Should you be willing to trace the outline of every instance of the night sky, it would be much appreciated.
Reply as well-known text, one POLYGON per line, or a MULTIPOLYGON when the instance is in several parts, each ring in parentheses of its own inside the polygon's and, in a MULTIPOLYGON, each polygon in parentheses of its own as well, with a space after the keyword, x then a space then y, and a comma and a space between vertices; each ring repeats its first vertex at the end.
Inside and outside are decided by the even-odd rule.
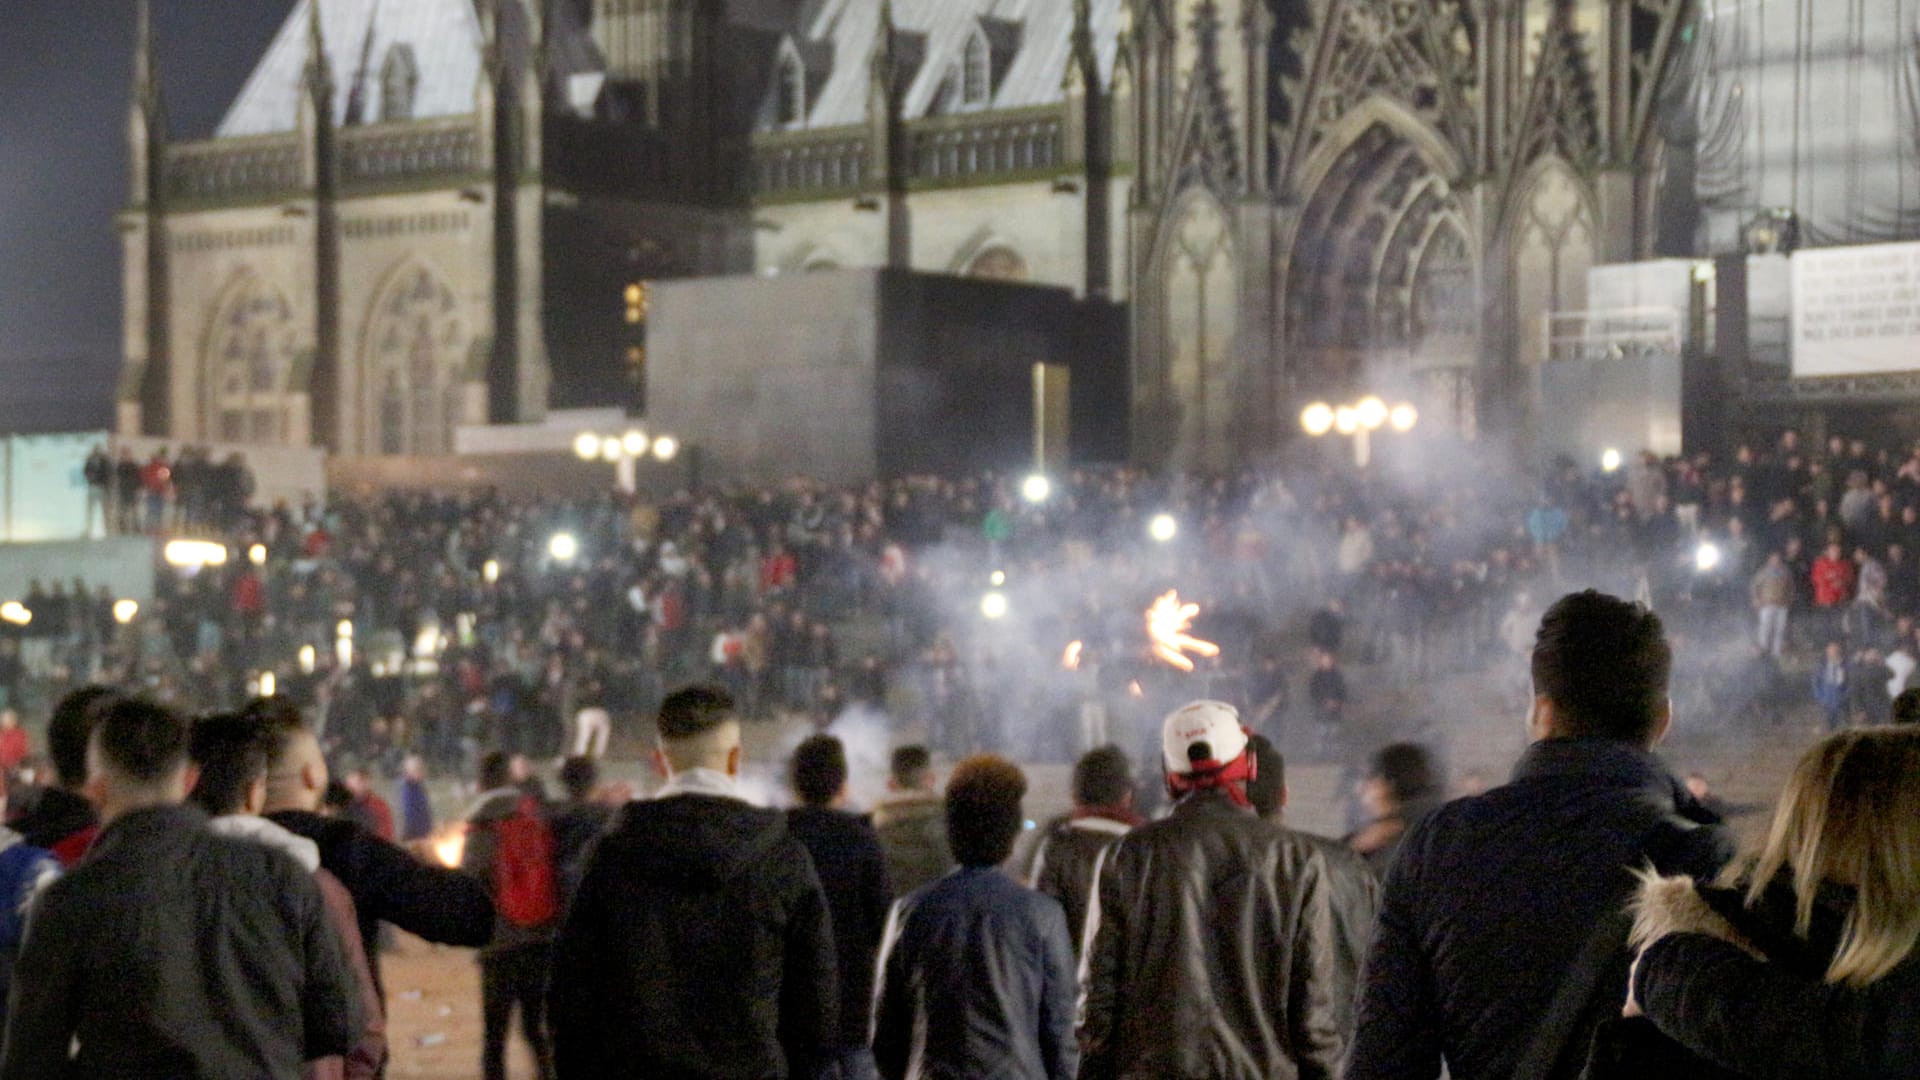
MULTIPOLYGON (((125 129, 134 31, 133 0, 0 0, 0 432, 80 429, 109 426, 121 351, 121 257, 113 219, 127 198, 125 129)), ((293 5, 293 0, 154 0, 154 16, 172 133, 178 139, 208 136, 293 5)))

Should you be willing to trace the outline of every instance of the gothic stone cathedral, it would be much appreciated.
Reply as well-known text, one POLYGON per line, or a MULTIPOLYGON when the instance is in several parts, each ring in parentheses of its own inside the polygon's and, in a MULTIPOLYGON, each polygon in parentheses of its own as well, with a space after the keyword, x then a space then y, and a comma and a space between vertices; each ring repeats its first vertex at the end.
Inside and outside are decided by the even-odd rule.
POLYGON ((1688 0, 300 0, 211 139, 171 142, 144 4, 131 114, 131 202, 124 214, 127 358, 118 398, 121 429, 178 439, 317 445, 345 454, 445 453, 456 425, 538 419, 550 406, 643 404, 648 281, 883 266, 1056 285, 1129 305, 1134 453, 1146 464, 1220 465, 1286 440, 1306 399, 1384 385, 1418 397, 1428 417, 1468 434, 1524 429, 1546 312, 1583 308, 1589 266, 1648 255, 1662 175, 1661 89, 1691 17, 1688 0))

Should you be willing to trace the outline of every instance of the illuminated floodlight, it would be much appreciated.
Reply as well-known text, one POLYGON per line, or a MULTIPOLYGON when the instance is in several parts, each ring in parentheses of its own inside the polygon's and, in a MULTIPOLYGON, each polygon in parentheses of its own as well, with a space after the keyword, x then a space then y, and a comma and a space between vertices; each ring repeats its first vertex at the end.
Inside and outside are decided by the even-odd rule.
POLYGON ((1348 406, 1341 406, 1335 412, 1334 428, 1342 435, 1349 436, 1356 434, 1362 428, 1357 411, 1353 408, 1348 406))
POLYGON ((1008 577, 1004 571, 997 570, 990 574, 990 584, 996 588, 1004 586, 1008 577))
POLYGON ((112 613, 116 622, 121 625, 129 624, 137 617, 139 610, 139 605, 137 601, 130 599, 120 599, 113 604, 112 613))
POLYGON ((15 626, 24 627, 30 624, 33 618, 32 612, 22 603, 18 601, 8 601, 0 605, 0 619, 15 626))
POLYGON ((1368 396, 1355 406, 1355 413, 1361 427, 1371 431, 1380 428, 1386 421, 1389 415, 1389 409, 1383 400, 1376 396, 1368 396))
POLYGON ((183 569, 198 569, 210 566, 222 566, 227 562, 228 552, 224 545, 210 541, 196 540, 174 540, 168 542, 163 549, 163 557, 170 566, 183 569))
POLYGON ((498 560, 490 558, 484 562, 482 569, 483 580, 488 584, 493 584, 497 582, 500 575, 500 564, 498 560))
POLYGON ((1044 475, 1036 473, 1024 479, 1022 487, 1023 497, 1030 503, 1038 504, 1046 502, 1052 494, 1052 488, 1050 480, 1044 475))
POLYGON ((317 665, 317 651, 314 645, 310 644, 301 645, 298 654, 298 665, 303 674, 311 675, 315 672, 317 665))
POLYGON ((995 590, 984 595, 981 602, 981 612, 984 617, 990 620, 999 620, 1007 615, 1009 607, 1007 597, 1002 593, 995 590))
POLYGON ((548 548, 549 553, 554 560, 564 563, 573 561, 579 553, 579 547, 578 540, 571 533, 561 532, 553 535, 549 541, 548 548))
POLYGON ((344 619, 339 621, 336 627, 336 636, 338 640, 351 641, 354 636, 354 628, 351 620, 344 619))
POLYGON ((1601 467, 1603 471, 1610 474, 1616 472, 1622 467, 1623 457, 1620 451, 1609 447, 1601 453, 1601 467))
POLYGON ((1335 414, 1333 408, 1324 402, 1316 402, 1306 407, 1301 414, 1301 423, 1303 428, 1310 436, 1317 437, 1324 436, 1333 429, 1335 422, 1335 414))
POLYGON ((1170 514, 1163 513, 1154 516, 1150 521, 1148 528, 1149 536, 1157 542, 1164 543, 1170 542, 1177 536, 1179 529, 1177 520, 1170 514))
POLYGON ((258 696, 263 697, 273 697, 277 691, 277 677, 273 671, 263 671, 260 675, 258 681, 258 696))
POLYGON ((1715 544, 1711 542, 1702 542, 1696 549, 1694 556, 1695 568, 1702 574, 1711 573, 1720 566, 1723 556, 1721 549, 1715 544))
POLYGON ((1412 405, 1403 403, 1393 408, 1389 414, 1388 421, 1394 430, 1401 433, 1407 433, 1414 429, 1418 422, 1418 410, 1412 405))
POLYGON ((592 461, 599 457, 602 451, 601 440, 599 436, 590 432, 583 432, 577 436, 574 442, 574 451, 579 458, 585 461, 592 461))
POLYGON ((606 437, 601 444, 601 458, 607 463, 616 463, 621 460, 624 452, 622 440, 615 437, 606 437))
POLYGON ((657 437, 653 442, 653 452, 655 457, 663 463, 672 461, 678 454, 680 447, 679 441, 671 435, 657 437))
POLYGON ((643 430, 635 428, 628 431, 621 437, 620 446, 626 455, 637 459, 645 456, 649 451, 651 444, 651 440, 643 430))
POLYGON ((265 565, 268 555, 268 550, 264 544, 256 543, 248 548, 248 557, 251 564, 257 567, 265 565))

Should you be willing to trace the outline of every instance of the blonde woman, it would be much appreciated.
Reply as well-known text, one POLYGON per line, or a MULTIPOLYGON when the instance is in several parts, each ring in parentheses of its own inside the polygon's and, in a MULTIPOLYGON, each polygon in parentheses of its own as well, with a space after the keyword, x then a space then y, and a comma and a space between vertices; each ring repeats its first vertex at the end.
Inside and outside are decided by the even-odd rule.
POLYGON ((1757 856, 1736 863, 1721 887, 1699 887, 1686 878, 1650 879, 1642 893, 1634 940, 1640 947, 1628 1013, 1642 1012, 1664 1035, 1697 1056, 1753 1080, 1912 1076, 1920 1072, 1920 826, 1920 732, 1904 729, 1846 731, 1823 740, 1801 760, 1783 794, 1766 844, 1757 856))

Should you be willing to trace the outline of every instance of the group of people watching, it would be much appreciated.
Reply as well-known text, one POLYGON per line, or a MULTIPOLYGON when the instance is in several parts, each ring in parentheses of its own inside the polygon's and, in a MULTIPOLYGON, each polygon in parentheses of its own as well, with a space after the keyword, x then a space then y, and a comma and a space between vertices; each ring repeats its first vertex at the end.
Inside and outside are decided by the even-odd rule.
POLYGON ((142 460, 126 445, 112 452, 103 444, 94 446, 81 468, 88 495, 86 530, 90 536, 97 523, 108 533, 157 535, 170 529, 228 530, 242 520, 255 493, 255 478, 243 455, 235 452, 217 460, 209 447, 182 446, 176 454, 163 445, 142 460))
POLYGON ((895 754, 891 792, 871 819, 849 810, 846 749, 828 734, 802 742, 790 762, 794 810, 753 806, 742 790, 742 710, 723 688, 702 685, 668 694, 657 713, 658 792, 578 823, 517 782, 504 753, 484 759, 458 871, 430 866, 348 818, 319 815, 327 763, 298 709, 276 698, 190 723, 165 706, 100 690, 63 702, 49 732, 59 783, 16 818, 0 850, 0 890, 24 906, 24 935, 13 939, 0 1078, 374 1076, 384 1055, 376 923, 387 920, 432 940, 480 947, 488 1027, 482 1074, 503 1077, 507 1018, 517 1008, 543 1076, 1419 1078, 1528 1076, 1881 1077, 1905 1074, 1920 1044, 1918 729, 1847 730, 1822 739, 1795 768, 1764 841, 1747 850, 1653 753, 1670 728, 1672 651, 1662 620, 1642 605, 1591 591, 1568 595, 1545 612, 1534 638, 1528 748, 1507 784, 1422 812, 1381 861, 1287 827, 1285 761, 1226 701, 1193 701, 1164 718, 1158 762, 1168 810, 1142 821, 1124 753, 1099 749, 1075 767, 1073 813, 1027 834, 1023 770, 991 753, 959 760, 938 793, 923 749, 895 754))

